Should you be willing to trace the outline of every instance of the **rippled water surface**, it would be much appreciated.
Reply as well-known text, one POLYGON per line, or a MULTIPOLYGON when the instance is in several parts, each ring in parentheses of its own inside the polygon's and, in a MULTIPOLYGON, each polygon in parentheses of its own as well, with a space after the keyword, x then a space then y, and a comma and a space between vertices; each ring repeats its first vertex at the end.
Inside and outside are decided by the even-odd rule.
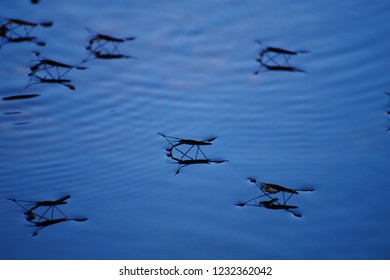
POLYGON ((4 0, 0 5, 2 24, 11 17, 33 22, 53 21, 53 27, 37 27, 31 33, 47 44, 43 47, 30 42, 5 44, 0 50, 0 238, 0 259, 390 259, 390 252, 390 161, 390 118, 389 73, 390 1, 294 1, 231 0, 194 1, 46 1, 34 5, 27 1, 4 0), (26 200, 54 200, 69 194, 71 198, 60 209, 70 217, 88 217, 86 222, 65 222, 45 228, 32 238, 33 229, 24 218, 23 209, 6 198, 26 200), (189 139, 218 138, 203 149, 208 158, 229 160, 220 164, 186 166, 175 176, 177 166, 166 157, 167 141, 157 133, 189 139), (254 207, 236 207, 235 203, 248 200, 262 193, 246 177, 295 189, 315 187, 315 191, 292 196, 289 203, 298 206, 299 219, 286 211, 254 207), (39 51, 42 56, 69 64, 86 66, 86 70, 73 69, 66 75, 77 89, 73 91, 60 84, 33 84, 28 87, 31 60, 36 59, 33 51, 39 51), (260 50, 266 46, 310 51, 291 58, 290 63, 307 73, 270 71, 254 75, 260 50), (119 52, 134 58, 109 60, 93 59, 81 64, 88 54, 86 47, 94 32, 121 38, 135 36, 135 40, 120 44, 119 52))

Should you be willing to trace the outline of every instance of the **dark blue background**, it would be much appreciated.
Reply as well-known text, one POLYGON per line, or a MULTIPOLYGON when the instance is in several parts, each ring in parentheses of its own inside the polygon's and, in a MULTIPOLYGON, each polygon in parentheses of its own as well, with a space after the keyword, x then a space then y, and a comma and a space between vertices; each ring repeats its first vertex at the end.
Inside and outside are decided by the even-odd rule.
POLYGON ((9 101, 0 101, 0 259, 390 259, 389 186, 390 178, 389 115, 390 98, 383 93, 389 91, 390 1, 231 1, 226 0, 202 1, 44 1, 34 6, 28 1, 5 0, 0 5, 2 19, 17 18, 32 21, 54 21, 52 28, 36 28, 33 33, 48 44, 42 48, 30 43, 4 45, 0 51, 0 98, 22 94, 39 94, 37 98, 9 101), (86 71, 71 71, 68 76, 76 87, 74 92, 60 85, 34 85, 26 89, 32 51, 39 50, 45 57, 76 65, 88 54, 85 48, 91 35, 87 29, 117 37, 137 36, 137 40, 120 45, 120 51, 138 59, 104 61, 100 60, 88 61, 86 71), (67 194, 73 196, 62 209, 70 216, 87 216, 89 220, 83 223, 65 223, 48 227, 32 238, 32 228, 27 227, 21 208, 5 198, 40 200, 55 199, 67 194), (247 176, 292 188, 315 187, 317 191, 296 196, 291 199, 304 216, 298 219, 285 212, 252 207, 236 208, 234 203, 255 197, 259 191, 246 180, 247 176), (205 151, 210 158, 222 158, 230 161, 218 165, 188 166, 175 176, 176 165, 168 164, 165 152, 166 142, 157 132, 184 138, 202 139, 214 136, 219 137, 205 151), (271 46, 294 50, 305 49, 311 52, 294 57, 291 62, 308 73, 267 72, 257 76, 252 74, 257 68, 256 60, 260 48, 255 39, 271 46))

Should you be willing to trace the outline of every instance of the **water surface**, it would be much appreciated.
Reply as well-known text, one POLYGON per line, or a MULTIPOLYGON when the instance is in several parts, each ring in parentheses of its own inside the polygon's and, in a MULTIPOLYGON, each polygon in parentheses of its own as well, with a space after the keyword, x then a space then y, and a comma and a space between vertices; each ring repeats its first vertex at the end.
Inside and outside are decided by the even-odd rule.
POLYGON ((55 23, 51 28, 34 28, 34 35, 47 43, 43 48, 32 43, 6 44, 0 50, 2 64, 0 98, 0 214, 0 258, 5 259, 386 259, 390 258, 389 187, 390 178, 389 115, 390 98, 384 93, 390 91, 387 72, 389 60, 389 1, 302 1, 292 4, 286 0, 270 1, 76 1, 59 2, 43 1, 35 6, 25 1, 6 1, 1 4, 1 19, 16 18, 37 22, 51 20, 55 23), (77 65, 88 55, 86 48, 93 32, 119 37, 137 36, 135 40, 120 45, 121 53, 137 57, 133 59, 92 60, 85 63, 86 71, 71 70, 68 75, 77 90, 56 84, 35 84, 27 88, 30 62, 36 51, 49 58, 77 65), (62 210, 71 216, 86 216, 89 220, 83 223, 65 223, 46 228, 33 238, 20 208, 6 198, 34 200, 55 200, 67 194, 72 196, 62 210), (303 218, 296 218, 286 212, 252 207, 234 207, 235 202, 247 200, 259 194, 247 177, 292 188, 315 187, 316 191, 293 197, 291 201, 298 205, 303 218), (187 166, 175 177, 176 165, 168 163, 165 150, 167 143, 158 132, 182 138, 197 139, 218 138, 205 151, 208 157, 230 160, 224 164, 187 166), (295 65, 308 73, 270 72, 253 75, 258 66, 256 59, 261 48, 255 41, 290 50, 309 50, 309 53, 296 56, 290 62, 295 65), (6 98, 33 95, 29 98, 6 98))

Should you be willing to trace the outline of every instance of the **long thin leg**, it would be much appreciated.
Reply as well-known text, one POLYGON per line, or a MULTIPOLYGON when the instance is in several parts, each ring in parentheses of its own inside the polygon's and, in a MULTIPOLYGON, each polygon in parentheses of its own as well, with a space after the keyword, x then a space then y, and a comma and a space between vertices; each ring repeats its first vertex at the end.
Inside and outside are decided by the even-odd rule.
POLYGON ((168 151, 169 149, 172 153, 173 148, 174 149, 180 153, 182 154, 182 156, 181 158, 182 160, 185 155, 186 157, 186 154, 176 147, 183 144, 176 144, 167 149, 168 151))
POLYGON ((71 67, 67 69, 61 74, 60 75, 59 68, 60 67, 56 67, 58 75, 58 78, 56 79, 60 79, 64 76, 70 71, 72 71, 70 70, 74 67, 71 67))
POLYGON ((65 218, 69 220, 69 217, 62 212, 58 207, 54 206, 65 218))
POLYGON ((36 215, 39 217, 38 222, 39 222, 43 219, 48 220, 45 216, 50 209, 52 207, 48 207, 41 215, 36 215))
POLYGON ((260 195, 253 198, 243 203, 246 204, 254 200, 268 195, 264 194, 262 195, 260 195))
POLYGON ((298 218, 302 217, 302 215, 298 213, 296 213, 288 209, 285 209, 286 211, 292 214, 296 217, 300 217, 298 218))
POLYGON ((197 146, 199 151, 201 152, 205 159, 208 159, 204 153, 203 153, 202 149, 198 146, 197 146))
POLYGON ((108 42, 109 41, 106 41, 102 42, 96 42, 96 46, 92 48, 93 43, 91 44, 90 45, 91 48, 90 51, 91 52, 93 53, 99 50, 100 49, 102 49, 107 51, 107 49, 105 47, 105 46, 108 42))
MULTIPOLYGON (((18 201, 15 199, 7 199, 12 201, 14 202, 19 206, 26 211, 28 211, 30 210, 18 202, 33 202, 34 204, 34 201, 18 201)), ((32 205, 34 205, 33 203, 32 205)))
POLYGON ((179 174, 181 169, 189 165, 187 164, 179 164, 179 165, 175 174, 175 175, 179 174))
POLYGON ((283 55, 283 56, 285 63, 286 66, 290 66, 289 60, 291 59, 291 55, 283 55))
POLYGON ((198 145, 197 147, 195 157, 195 159, 198 159, 198 153, 200 149, 198 145))
POLYGON ((114 54, 116 54, 114 53, 119 54, 119 48, 118 50, 119 44, 119 42, 112 42, 112 53, 114 54))
POLYGON ((292 192, 287 199, 287 201, 284 197, 284 191, 283 194, 284 203, 285 205, 288 201, 293 195, 292 192))
POLYGON ((185 156, 186 157, 190 159, 193 160, 193 158, 187 154, 192 150, 192 148, 195 146, 193 145, 184 153, 178 149, 176 148, 179 152, 183 154, 181 158, 182 160, 185 156))
POLYGON ((276 58, 280 56, 279 54, 275 54, 274 56, 267 54, 266 56, 267 60, 262 62, 265 64, 266 64, 270 62, 270 61, 276 64, 276 65, 280 65, 279 64, 276 60, 276 58))

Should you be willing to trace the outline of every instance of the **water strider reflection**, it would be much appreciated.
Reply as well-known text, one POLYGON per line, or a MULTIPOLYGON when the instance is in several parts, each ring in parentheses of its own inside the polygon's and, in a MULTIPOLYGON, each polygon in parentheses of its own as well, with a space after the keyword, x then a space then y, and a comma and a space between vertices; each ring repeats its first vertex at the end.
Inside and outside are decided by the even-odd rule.
POLYGON ((59 207, 68 203, 67 200, 72 196, 67 195, 63 197, 52 201, 48 200, 42 201, 20 200, 13 198, 7 199, 14 202, 24 210, 25 219, 30 224, 28 225, 36 228, 33 233, 33 237, 34 236, 38 235, 38 232, 49 226, 69 221, 83 222, 88 220, 84 217, 74 218, 69 218, 59 207))
MULTIPOLYGON (((294 66, 291 66, 290 61, 291 58, 299 54, 304 54, 309 52, 306 50, 301 50, 293 51, 280 48, 267 46, 262 48, 259 53, 259 57, 255 60, 260 64, 258 70, 255 71, 254 74, 258 74, 265 71, 276 71, 299 72, 305 72, 305 71, 294 66)), ((257 41, 258 45, 262 45, 262 42, 257 41)))
POLYGON ((38 40, 39 39, 35 36, 30 35, 34 29, 39 26, 44 27, 50 27, 53 25, 53 21, 41 22, 32 22, 19 19, 9 18, 11 19, 6 19, 4 23, 0 27, 0 48, 6 44, 11 43, 17 43, 30 42, 34 43, 38 46, 45 46, 46 44, 45 42, 38 40))
POLYGON ((172 163, 179 164, 175 174, 176 175, 180 173, 181 169, 187 166, 195 164, 200 164, 221 163, 229 161, 227 160, 223 160, 209 159, 205 154, 201 147, 204 146, 210 146, 217 137, 202 140, 184 139, 165 135, 161 133, 157 133, 166 139, 168 143, 168 147, 166 149, 167 153, 167 157, 171 159, 172 163))
POLYGON ((114 37, 107 35, 97 33, 90 38, 86 49, 89 53, 87 57, 82 62, 86 62, 95 58, 98 59, 117 59, 134 58, 134 57, 120 53, 119 49, 119 45, 127 41, 132 41, 136 39, 133 35, 132 37, 120 38, 114 37))
POLYGON ((275 184, 260 182, 253 178, 247 178, 251 183, 255 184, 257 188, 261 191, 261 194, 245 202, 239 202, 234 205, 242 207, 247 206, 262 207, 267 209, 276 210, 284 210, 290 213, 296 217, 301 217, 302 215, 294 210, 298 208, 297 206, 286 203, 295 195, 297 195, 301 192, 311 192, 315 190, 313 188, 305 189, 293 189, 285 187, 275 184), (266 200, 257 200, 265 197, 266 200))

